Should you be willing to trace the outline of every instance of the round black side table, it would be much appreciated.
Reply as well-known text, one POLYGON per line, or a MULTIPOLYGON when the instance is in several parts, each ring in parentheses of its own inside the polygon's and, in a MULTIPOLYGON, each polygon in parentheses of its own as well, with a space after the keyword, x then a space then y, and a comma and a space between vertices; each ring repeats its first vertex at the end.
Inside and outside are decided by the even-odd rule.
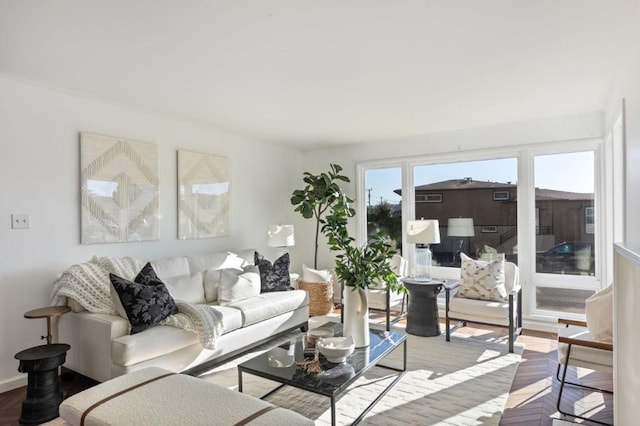
POLYGON ((409 292, 409 302, 407 316, 406 332, 410 334, 429 337, 432 336, 437 336, 441 334, 438 314, 437 295, 442 291, 445 281, 436 279, 429 281, 421 281, 409 278, 403 278, 402 281, 409 292))
POLYGON ((59 416, 59 406, 63 398, 58 373, 58 367, 65 363, 66 353, 71 347, 67 344, 47 344, 26 349, 16 354, 15 358, 20 361, 18 372, 28 373, 27 395, 22 404, 20 423, 27 424, 43 423, 59 416))

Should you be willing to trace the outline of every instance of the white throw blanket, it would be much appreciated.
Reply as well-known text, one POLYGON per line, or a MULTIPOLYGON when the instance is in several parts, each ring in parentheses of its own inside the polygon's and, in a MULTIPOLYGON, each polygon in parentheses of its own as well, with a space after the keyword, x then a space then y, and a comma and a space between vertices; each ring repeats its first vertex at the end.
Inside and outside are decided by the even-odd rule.
MULTIPOLYGON (((117 315, 115 307, 111 298, 109 272, 132 281, 144 265, 140 260, 132 257, 115 258, 94 256, 89 262, 73 265, 61 274, 54 283, 51 297, 53 305, 61 305, 66 303, 66 298, 73 299, 89 312, 117 315)), ((181 328, 196 333, 203 347, 209 349, 214 349, 217 338, 222 334, 223 326, 222 315, 211 306, 203 304, 196 304, 180 301, 176 301, 179 312, 163 320, 160 324, 181 328)))
POLYGON ((160 322, 161 325, 166 325, 184 329, 196 333, 203 348, 210 349, 215 349, 216 340, 222 334, 223 328, 223 321, 222 314, 212 306, 204 304, 197 304, 176 300, 176 304, 178 308, 178 313, 170 316, 160 322))
POLYGON ((132 281, 143 266, 141 261, 132 257, 114 258, 94 256, 89 262, 73 265, 61 274, 55 282, 52 291, 52 303, 57 306, 66 302, 65 297, 73 299, 88 311, 95 313, 115 314, 116 310, 110 296, 110 283, 109 274, 111 273, 132 281))

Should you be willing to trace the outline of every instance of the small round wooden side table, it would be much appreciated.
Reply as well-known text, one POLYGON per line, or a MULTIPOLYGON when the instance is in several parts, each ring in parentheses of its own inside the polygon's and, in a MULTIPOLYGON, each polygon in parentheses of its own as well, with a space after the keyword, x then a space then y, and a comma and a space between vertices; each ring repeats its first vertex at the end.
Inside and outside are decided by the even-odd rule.
POLYGON ((51 319, 62 315, 71 311, 71 308, 68 306, 50 306, 29 311, 23 314, 25 318, 47 318, 47 335, 42 337, 42 339, 47 339, 47 344, 51 344, 52 337, 51 328, 51 319))
POLYGON ((67 352, 71 346, 67 344, 47 344, 26 349, 16 354, 15 358, 20 361, 18 372, 28 373, 27 395, 22 404, 20 423, 27 424, 43 423, 59 416, 59 406, 63 399, 58 373, 58 369, 65 361, 67 352))

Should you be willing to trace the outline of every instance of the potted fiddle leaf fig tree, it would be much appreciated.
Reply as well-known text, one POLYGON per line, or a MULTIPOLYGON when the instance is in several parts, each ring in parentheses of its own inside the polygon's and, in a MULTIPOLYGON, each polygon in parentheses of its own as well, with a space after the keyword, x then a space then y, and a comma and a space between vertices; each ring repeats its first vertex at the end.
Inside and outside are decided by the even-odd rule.
MULTIPOLYGON (((324 217, 336 203, 339 200, 345 197, 339 182, 349 183, 351 179, 339 173, 344 169, 339 165, 335 164, 330 164, 330 171, 326 173, 322 173, 315 175, 305 171, 303 179, 306 185, 303 189, 299 189, 294 191, 291 198, 291 202, 295 207, 295 211, 299 212, 304 218, 308 219, 315 218, 314 268, 317 269, 317 265, 320 229, 325 222, 324 217)), ((352 202, 348 197, 347 201, 352 202)))
POLYGON ((346 195, 340 186, 341 182, 350 183, 349 178, 339 173, 344 169, 336 164, 330 164, 330 172, 314 175, 305 171, 303 180, 307 184, 304 188, 293 192, 291 202, 305 219, 315 218, 316 223, 314 265, 317 269, 318 241, 320 232, 327 237, 330 250, 337 253, 335 257, 335 274, 338 280, 344 287, 344 335, 353 337, 357 347, 369 346, 368 304, 367 287, 383 282, 387 291, 406 292, 405 288, 390 267, 389 260, 395 253, 387 243, 386 236, 383 232, 378 233, 364 245, 359 246, 348 231, 348 220, 355 215, 355 210, 350 205, 354 200, 346 195))

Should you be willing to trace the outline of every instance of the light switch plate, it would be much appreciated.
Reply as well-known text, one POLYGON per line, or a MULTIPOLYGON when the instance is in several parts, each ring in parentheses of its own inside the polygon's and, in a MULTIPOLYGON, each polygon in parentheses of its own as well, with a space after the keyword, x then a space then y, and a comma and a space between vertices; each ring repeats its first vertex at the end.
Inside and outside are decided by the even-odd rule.
POLYGON ((12 221, 12 229, 29 229, 30 227, 30 215, 28 214, 13 214, 11 215, 12 221))

